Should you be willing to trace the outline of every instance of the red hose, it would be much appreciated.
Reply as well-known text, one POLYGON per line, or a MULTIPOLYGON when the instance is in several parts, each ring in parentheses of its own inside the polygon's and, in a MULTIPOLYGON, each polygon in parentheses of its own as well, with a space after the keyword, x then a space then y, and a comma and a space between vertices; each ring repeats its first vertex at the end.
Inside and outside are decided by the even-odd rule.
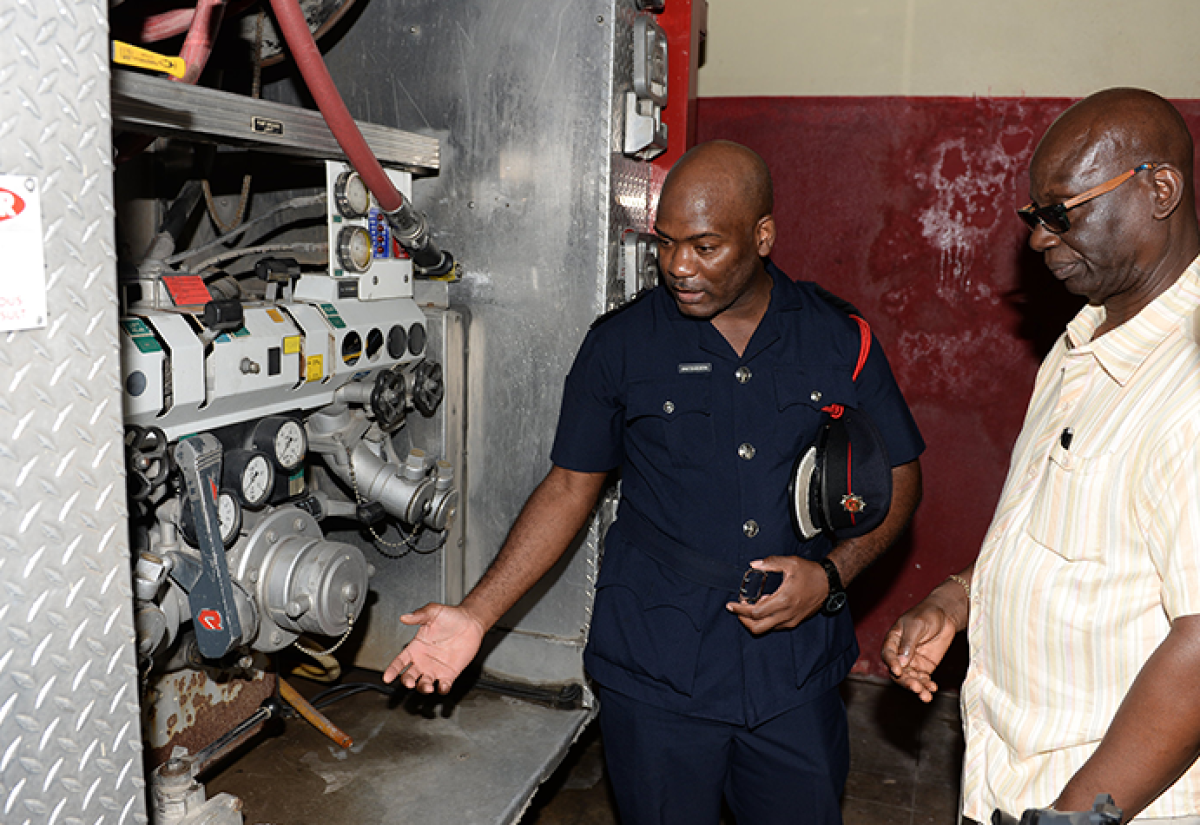
MULTIPOLYGON (((211 54, 214 42, 222 20, 225 7, 225 0, 198 0, 196 8, 192 13, 187 34, 179 56, 185 61, 185 72, 182 78, 171 77, 171 80, 192 85, 197 83, 211 54)), ((152 135, 126 133, 119 136, 115 143, 115 164, 121 164, 143 152, 155 139, 152 135)))
POLYGON ((152 15, 146 18, 142 23, 138 41, 143 44, 148 44, 171 38, 187 31, 195 15, 195 9, 176 9, 170 11, 152 15))
POLYGON ((277 24, 287 43, 294 59, 330 130, 352 165, 385 212, 394 212, 404 205, 403 196, 388 177, 370 149, 340 96, 313 38, 297 0, 270 0, 277 24))
POLYGON ((185 61, 185 73, 180 82, 195 85, 202 73, 211 54, 214 42, 222 20, 225 8, 225 0, 199 0, 179 57, 185 61))
MULTIPOLYGON (((189 30, 196 13, 196 9, 177 9, 148 16, 142 23, 138 41, 144 45, 161 41, 183 34, 189 30)), ((237 0, 237 2, 228 2, 227 15, 240 14, 257 0, 237 0)))

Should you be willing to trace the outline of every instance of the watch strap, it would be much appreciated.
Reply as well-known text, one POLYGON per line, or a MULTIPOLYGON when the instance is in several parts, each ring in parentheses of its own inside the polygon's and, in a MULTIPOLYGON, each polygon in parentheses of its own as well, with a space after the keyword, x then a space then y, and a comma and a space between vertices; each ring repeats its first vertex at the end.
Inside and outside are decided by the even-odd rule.
POLYGON ((824 569, 829 586, 829 590, 822 608, 823 612, 829 615, 836 614, 844 608, 846 601, 846 594, 837 566, 828 558, 822 558, 817 561, 824 569))

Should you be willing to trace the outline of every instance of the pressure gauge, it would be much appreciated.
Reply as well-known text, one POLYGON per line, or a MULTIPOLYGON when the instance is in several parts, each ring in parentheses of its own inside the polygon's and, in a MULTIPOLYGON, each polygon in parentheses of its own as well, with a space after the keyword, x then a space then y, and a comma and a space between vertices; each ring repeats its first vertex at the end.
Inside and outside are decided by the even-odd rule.
MULTIPOLYGON (((217 507, 218 526, 222 545, 227 549, 232 546, 239 536, 242 524, 242 509, 238 499, 231 490, 221 489, 218 494, 217 507)), ((181 509, 180 530, 185 540, 193 546, 198 546, 198 538, 195 527, 194 517, 191 506, 186 505, 181 509)))
POLYGON ((272 416, 262 420, 256 428, 253 437, 253 444, 260 451, 267 453, 282 470, 291 471, 299 467, 305 458, 307 446, 306 434, 303 425, 296 419, 284 416, 272 416))
POLYGON ((274 486, 274 469, 267 455, 259 451, 239 449, 228 451, 224 457, 223 468, 223 482, 225 487, 233 490, 239 497, 243 505, 251 509, 258 509, 267 503, 274 486))
POLYGON ((303 460, 306 452, 306 436, 303 428, 297 420, 287 419, 280 427, 275 436, 273 442, 276 461, 285 469, 291 470, 296 468, 303 460))
POLYGON ((348 170, 341 173, 335 184, 335 200, 339 212, 346 218, 355 218, 364 217, 370 210, 370 194, 365 184, 357 172, 348 170))
POLYGON ((242 518, 242 511, 239 503, 232 493, 226 490, 221 490, 218 497, 218 520, 222 543, 227 548, 233 544, 241 530, 242 518))
POLYGON ((354 273, 363 273, 370 267, 372 260, 372 243, 370 235, 366 228, 356 225, 342 227, 338 235, 337 248, 338 261, 345 270, 354 273))

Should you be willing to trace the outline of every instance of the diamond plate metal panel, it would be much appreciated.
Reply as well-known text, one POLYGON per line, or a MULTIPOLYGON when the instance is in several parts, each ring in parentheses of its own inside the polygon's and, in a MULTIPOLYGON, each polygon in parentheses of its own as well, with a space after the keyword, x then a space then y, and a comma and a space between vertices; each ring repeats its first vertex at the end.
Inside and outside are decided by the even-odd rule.
POLYGON ((7 823, 133 823, 146 821, 125 502, 114 261, 110 117, 108 107, 107 4, 102 0, 3 0, 0 9, 0 173, 36 176, 41 188, 49 315, 45 328, 8 333, 0 350, 0 719, 0 821, 7 823))
POLYGON ((609 180, 611 195, 608 201, 609 209, 607 228, 609 246, 605 269, 601 282, 605 285, 604 304, 608 309, 624 301, 624 285, 618 282, 621 271, 618 248, 622 234, 627 231, 650 232, 657 195, 663 177, 652 164, 627 157, 620 152, 624 144, 626 93, 633 90, 634 62, 634 24, 638 14, 632 2, 617 3, 616 12, 617 28, 613 45, 613 87, 609 125, 611 146, 609 180))

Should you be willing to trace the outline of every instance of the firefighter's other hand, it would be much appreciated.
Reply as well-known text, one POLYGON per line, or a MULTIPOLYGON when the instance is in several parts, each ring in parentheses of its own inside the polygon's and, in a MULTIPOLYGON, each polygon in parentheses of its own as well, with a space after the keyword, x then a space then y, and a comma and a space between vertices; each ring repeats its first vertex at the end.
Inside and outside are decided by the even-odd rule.
POLYGON ((473 659, 479 650, 484 634, 484 627, 468 610, 437 603, 430 603, 415 611, 400 617, 401 623, 420 626, 416 636, 389 665, 383 676, 384 683, 390 683, 398 678, 405 687, 425 693, 448 693, 454 681, 473 659))

